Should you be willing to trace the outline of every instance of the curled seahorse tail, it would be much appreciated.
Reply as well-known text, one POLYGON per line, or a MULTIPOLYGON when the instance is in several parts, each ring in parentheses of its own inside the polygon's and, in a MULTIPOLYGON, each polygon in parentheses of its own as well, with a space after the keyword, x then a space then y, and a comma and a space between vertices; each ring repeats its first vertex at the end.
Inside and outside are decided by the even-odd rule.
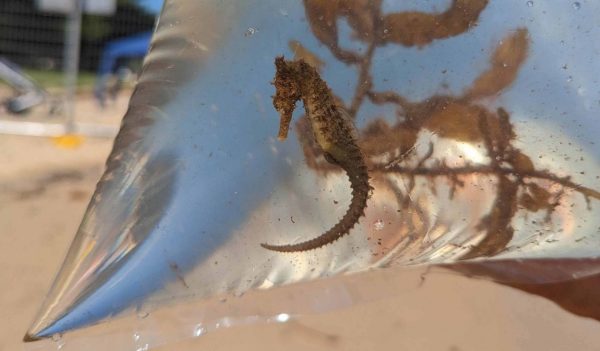
POLYGON ((345 169, 350 180, 352 192, 352 198, 347 211, 341 220, 325 233, 313 239, 301 243, 286 245, 272 245, 264 243, 260 245, 266 249, 279 252, 297 252, 313 250, 331 243, 348 234, 349 232, 364 214, 364 210, 372 188, 369 183, 369 178, 366 166, 362 157, 359 161, 348 167, 342 164, 341 166, 345 169))

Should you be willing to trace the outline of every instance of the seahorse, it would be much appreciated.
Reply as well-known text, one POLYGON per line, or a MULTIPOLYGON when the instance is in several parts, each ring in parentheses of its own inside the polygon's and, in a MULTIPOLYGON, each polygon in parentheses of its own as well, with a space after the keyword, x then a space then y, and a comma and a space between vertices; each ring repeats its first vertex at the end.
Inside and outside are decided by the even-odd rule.
POLYGON ((342 219, 330 229, 321 235, 310 240, 294 244, 282 245, 260 244, 267 249, 280 252, 298 252, 316 249, 331 243, 348 234, 349 232, 364 214, 372 188, 369 182, 369 175, 364 156, 358 144, 358 134, 352 121, 344 115, 342 108, 336 104, 331 91, 324 80, 322 80, 317 70, 301 59, 293 61, 287 61, 282 57, 277 57, 275 61, 276 73, 274 82, 276 93, 273 98, 273 105, 280 115, 280 124, 278 138, 281 142, 286 139, 296 102, 301 99, 316 141, 322 150, 327 161, 340 167, 347 173, 352 191, 352 198, 348 209, 342 219))

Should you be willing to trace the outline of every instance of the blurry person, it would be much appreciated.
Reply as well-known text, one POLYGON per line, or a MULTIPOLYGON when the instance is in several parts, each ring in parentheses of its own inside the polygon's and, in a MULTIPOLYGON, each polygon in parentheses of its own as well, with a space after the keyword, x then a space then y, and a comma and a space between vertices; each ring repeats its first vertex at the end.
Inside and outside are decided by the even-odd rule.
MULTIPOLYGON (((149 48, 152 35, 152 31, 147 31, 110 41, 105 46, 101 56, 97 73, 97 78, 94 90, 94 95, 103 108, 106 104, 107 98, 110 97, 113 101, 123 86, 133 75, 131 69, 119 63, 125 60, 135 58, 143 58, 147 52, 149 48), (109 87, 112 78, 116 78, 114 84, 109 87)), ((137 0, 137 5, 148 13, 153 14, 157 16, 162 7, 163 0, 137 0)))
POLYGON ((94 90, 94 94, 102 107, 105 107, 107 96, 110 94, 111 99, 114 99, 124 84, 131 76, 131 71, 127 68, 117 66, 118 61, 125 58, 130 58, 143 57, 147 53, 150 43, 152 32, 148 31, 127 37, 114 40, 107 43, 101 57, 97 74, 97 78, 94 90), (114 73, 116 76, 116 82, 110 90, 108 85, 114 73))

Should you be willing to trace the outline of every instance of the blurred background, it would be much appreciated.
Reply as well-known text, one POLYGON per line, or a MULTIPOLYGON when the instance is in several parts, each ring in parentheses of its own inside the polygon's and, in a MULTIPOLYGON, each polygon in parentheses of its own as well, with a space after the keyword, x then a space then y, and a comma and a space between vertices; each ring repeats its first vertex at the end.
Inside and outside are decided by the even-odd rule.
POLYGON ((37 135, 42 134, 56 136, 66 133, 55 124, 68 123, 66 132, 77 132, 94 136, 111 137, 117 130, 108 128, 106 124, 114 124, 115 109, 110 108, 121 103, 120 97, 129 95, 144 55, 147 51, 155 19, 162 5, 162 0, 122 0, 82 1, 56 0, 8 0, 0 2, 0 101, 2 105, 0 112, 0 133, 37 135), (99 123, 98 129, 89 124, 79 129, 79 123, 99 123), (24 124, 15 121, 28 122, 24 124), (42 122, 53 124, 49 126, 42 122))
POLYGON ((4 318, 0 324, 0 350, 20 349, 23 335, 45 294, 77 228, 100 175, 129 100, 157 16, 162 6, 162 0, 96 0, 78 3, 66 0, 1 0, 0 7, 0 232, 0 281, 4 288, 0 290, 0 309, 4 318))

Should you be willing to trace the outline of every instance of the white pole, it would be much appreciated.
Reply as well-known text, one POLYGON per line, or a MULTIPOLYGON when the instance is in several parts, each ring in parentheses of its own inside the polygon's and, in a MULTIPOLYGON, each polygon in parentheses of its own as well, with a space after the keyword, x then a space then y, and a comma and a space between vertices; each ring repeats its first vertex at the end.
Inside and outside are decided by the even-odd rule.
POLYGON ((68 15, 65 35, 64 58, 65 90, 65 100, 66 132, 71 134, 74 130, 75 120, 75 103, 77 84, 80 49, 81 28, 83 4, 83 0, 73 0, 73 6, 72 10, 68 15))

